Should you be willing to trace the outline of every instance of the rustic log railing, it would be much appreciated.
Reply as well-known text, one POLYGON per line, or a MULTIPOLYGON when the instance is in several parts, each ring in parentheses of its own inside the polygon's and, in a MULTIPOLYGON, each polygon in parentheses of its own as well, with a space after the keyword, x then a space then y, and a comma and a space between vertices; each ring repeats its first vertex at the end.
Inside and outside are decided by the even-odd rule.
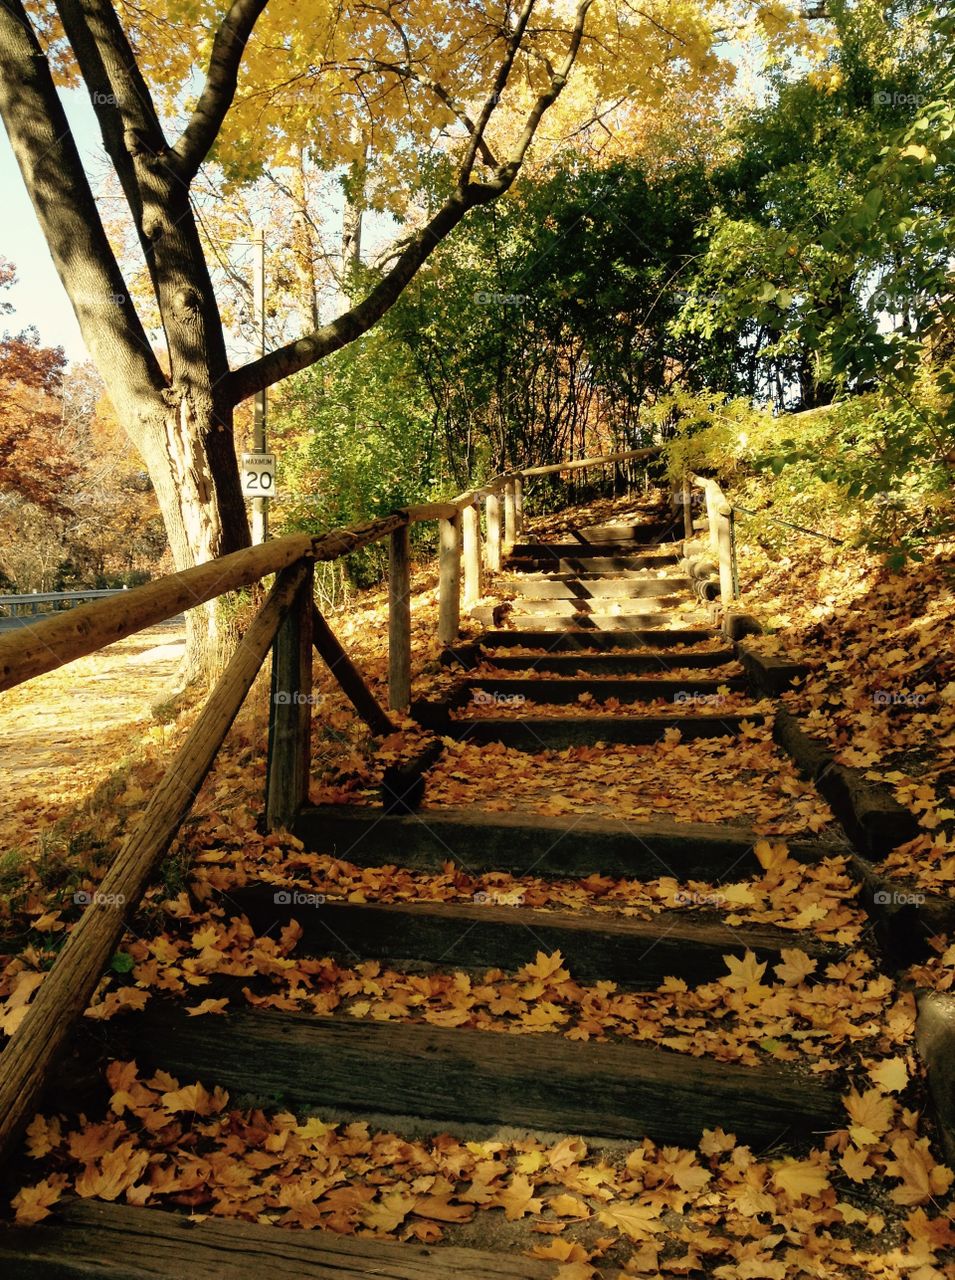
POLYGON ((358 527, 317 536, 299 534, 272 540, 41 620, 0 637, 0 693, 124 638, 275 574, 275 582, 162 779, 56 959, 0 1059, 0 1159, 6 1154, 28 1121, 76 1018, 82 1015, 125 928, 186 816, 270 649, 272 657, 268 758, 265 812, 270 829, 287 826, 307 800, 310 759, 313 646, 374 735, 390 733, 394 726, 314 603, 314 563, 335 560, 372 543, 389 539, 389 705, 400 711, 410 706, 412 661, 410 527, 434 519, 439 525, 439 639, 451 645, 459 633, 461 604, 472 605, 483 593, 485 567, 495 573, 523 531, 523 479, 651 456, 660 449, 648 448, 508 472, 451 500, 408 507, 358 527), (486 539, 481 536, 480 503, 485 505, 486 539))
POLYGON ((719 599, 724 608, 739 598, 734 511, 716 480, 689 472, 683 477, 681 499, 684 511, 684 525, 686 537, 684 544, 684 560, 688 574, 697 585, 697 593, 704 599, 715 599, 717 582, 719 599), (709 544, 694 540, 694 528, 691 503, 692 487, 703 489, 709 544))

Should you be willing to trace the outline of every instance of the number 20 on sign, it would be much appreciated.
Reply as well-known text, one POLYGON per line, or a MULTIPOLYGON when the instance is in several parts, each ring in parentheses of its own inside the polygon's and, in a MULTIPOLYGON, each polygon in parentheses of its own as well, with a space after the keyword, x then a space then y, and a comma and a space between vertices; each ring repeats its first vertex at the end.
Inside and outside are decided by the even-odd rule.
POLYGON ((261 497, 275 497, 275 454, 264 453, 243 453, 241 457, 241 487, 243 496, 252 498, 261 497))

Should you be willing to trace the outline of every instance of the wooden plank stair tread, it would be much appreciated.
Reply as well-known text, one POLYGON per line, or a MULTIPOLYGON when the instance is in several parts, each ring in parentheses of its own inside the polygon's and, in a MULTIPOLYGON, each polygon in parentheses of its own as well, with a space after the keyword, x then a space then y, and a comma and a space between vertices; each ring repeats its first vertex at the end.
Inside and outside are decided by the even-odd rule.
POLYGON ((603 559, 623 556, 657 560, 678 558, 677 548, 650 541, 639 543, 631 540, 609 541, 595 543, 573 540, 572 541, 540 543, 514 543, 509 558, 518 560, 539 558, 558 559, 562 557, 597 558, 603 559))
POLYGON ((598 715, 566 717, 524 715, 453 719, 441 731, 454 739, 484 745, 495 741, 513 749, 534 752, 563 749, 576 745, 592 745, 598 742, 638 745, 658 742, 669 729, 679 728, 684 741, 738 735, 744 722, 762 725, 768 718, 765 713, 713 713, 658 715, 621 715, 613 711, 598 715))
POLYGON ((0 1263, 10 1280, 65 1280, 82 1277, 99 1280, 253 1280, 265 1276, 275 1280, 434 1280, 441 1275, 459 1280, 551 1280, 555 1265, 525 1257, 517 1253, 359 1238, 325 1231, 301 1231, 211 1216, 201 1223, 182 1213, 90 1200, 76 1200, 56 1206, 56 1223, 0 1231, 0 1263))
MULTIPOLYGON (((426 809, 414 814, 386 814, 372 806, 326 805, 304 807, 291 830, 311 850, 361 866, 401 865, 413 870, 439 870, 448 860, 475 874, 498 870, 519 875, 574 877, 603 874, 636 879, 654 879, 668 874, 679 880, 699 879, 713 883, 730 875, 737 880, 761 871, 752 849, 759 838, 748 827, 725 824, 678 823, 660 816, 647 823, 572 815, 561 817, 531 813, 490 812, 450 807, 426 809)), ((798 861, 812 862, 845 851, 841 844, 819 840, 788 840, 790 855, 798 861)))
POLYGON ((599 652, 559 653, 540 653, 524 656, 493 652, 484 655, 483 662, 496 670, 511 671, 536 670, 564 678, 574 678, 579 670, 599 677, 614 675, 623 678, 643 673, 665 675, 669 664, 678 668, 691 668, 703 671, 736 661, 734 649, 715 650, 699 653, 686 653, 662 649, 654 653, 599 652))
POLYGON ((620 630, 612 632, 569 627, 557 633, 537 629, 487 630, 479 636, 479 645, 485 649, 514 646, 557 652, 635 648, 639 649, 696 644, 712 640, 720 634, 711 627, 696 626, 667 629, 656 628, 620 630))
POLYGON ((295 901, 295 892, 260 883, 229 892, 228 906, 248 916, 257 933, 277 932, 294 918, 304 930, 296 950, 304 954, 340 954, 396 962, 421 962, 456 968, 516 970, 535 959, 537 951, 560 951, 574 979, 583 982, 613 981, 628 988, 654 988, 667 976, 680 977, 693 985, 725 974, 724 955, 753 951, 761 961, 777 962, 783 949, 797 946, 821 960, 832 960, 839 952, 815 939, 767 925, 728 926, 717 920, 698 920, 667 911, 649 920, 596 911, 550 910, 494 903, 495 893, 506 898, 507 889, 485 891, 484 900, 462 903, 435 902, 361 903, 330 899, 318 906, 295 901))
POLYGON ((670 621, 672 610, 689 601, 696 605, 695 599, 686 594, 625 596, 615 597, 604 595, 591 597, 567 594, 563 596, 529 597, 517 594, 511 602, 513 615, 595 616, 621 617, 625 616, 652 617, 660 621, 670 621))
POLYGON ((603 578, 585 581, 573 574, 533 581, 518 579, 504 585, 522 601, 628 601, 641 599, 652 600, 659 605, 668 600, 679 600, 688 598, 691 586, 690 579, 654 577, 603 578))
POLYGON ((576 677, 550 676, 519 678, 503 676, 486 676, 468 677, 464 682, 465 688, 509 698, 521 697, 537 703, 561 704, 577 702, 582 695, 590 693, 596 703, 611 698, 626 702, 666 698, 672 699, 677 695, 715 695, 723 689, 733 692, 746 692, 749 682, 742 676, 719 678, 692 678, 672 677, 661 674, 639 677, 596 680, 576 677))
POLYGON ((556 1033, 519 1035, 467 1028, 239 1009, 215 1018, 193 1018, 171 1002, 153 1001, 142 1013, 109 1025, 110 1040, 143 1066, 225 1087, 235 1096, 277 1097, 297 1109, 422 1116, 442 1126, 459 1122, 495 1123, 613 1138, 651 1137, 656 1142, 695 1145, 703 1128, 721 1126, 747 1143, 770 1143, 837 1128, 845 1118, 838 1094, 817 1081, 771 1065, 755 1068, 667 1051, 635 1042, 617 1043, 574 1042, 556 1033))

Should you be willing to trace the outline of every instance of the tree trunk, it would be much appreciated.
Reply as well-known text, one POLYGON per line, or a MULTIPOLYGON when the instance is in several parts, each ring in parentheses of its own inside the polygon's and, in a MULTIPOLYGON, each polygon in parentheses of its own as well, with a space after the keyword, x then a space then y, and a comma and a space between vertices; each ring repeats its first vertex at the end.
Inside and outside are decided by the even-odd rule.
MULTIPOLYGON (((129 397, 110 388, 107 375, 107 390, 116 395, 116 410, 145 461, 152 480, 177 571, 202 563, 249 545, 248 523, 239 483, 230 412, 216 416, 186 395, 171 405, 149 394, 129 404, 129 397), (142 423, 140 429, 130 428, 129 423, 142 423)), ((215 675, 229 655, 235 635, 219 602, 213 601, 186 612, 186 653, 175 683, 178 690, 194 680, 215 675)))

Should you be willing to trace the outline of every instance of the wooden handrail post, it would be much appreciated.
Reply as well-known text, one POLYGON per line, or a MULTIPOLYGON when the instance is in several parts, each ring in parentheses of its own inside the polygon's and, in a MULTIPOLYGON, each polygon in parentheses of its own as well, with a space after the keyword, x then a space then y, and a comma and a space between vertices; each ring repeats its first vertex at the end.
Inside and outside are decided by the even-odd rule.
POLYGON ((462 521, 461 512, 457 511, 453 517, 439 521, 439 618, 438 635, 442 644, 453 644, 457 638, 460 625, 462 539, 461 534, 462 521))
POLYGON ((719 536, 718 527, 719 519, 718 514, 719 500, 713 482, 706 482, 704 490, 710 545, 712 550, 719 551, 719 536))
POLYGON ((731 510, 725 502, 714 502, 716 521, 721 603, 726 607, 735 599, 734 586, 731 510))
POLYGON ((515 541, 519 541, 523 532, 524 526, 523 495, 523 477, 517 474, 514 481, 515 525, 515 541))
POLYGON ((392 710, 404 710, 410 705, 411 691, 411 613, 410 606, 411 582, 410 530, 408 525, 404 525, 392 532, 390 542, 389 587, 389 705, 392 710))
POLYGON ((313 595, 314 565, 310 562, 303 582, 277 633, 272 650, 272 660, 266 795, 266 823, 269 831, 288 827, 307 800, 311 758, 310 744, 312 687, 313 595))
POLYGON ((517 523, 516 480, 513 476, 506 480, 504 502, 505 528, 504 535, 505 553, 509 554, 517 540, 517 523))
POLYGON ((483 595, 482 575, 480 515, 477 503, 463 508, 462 517, 464 575, 464 607, 468 608, 474 605, 483 595))
POLYGON ((692 539, 694 531, 693 529, 692 508, 692 487, 688 475, 684 474, 682 484, 682 496, 685 539, 692 539))
POLYGON ((497 493, 488 493, 485 500, 486 524, 486 547, 487 567, 492 572, 500 572, 501 566, 501 502, 497 493))

